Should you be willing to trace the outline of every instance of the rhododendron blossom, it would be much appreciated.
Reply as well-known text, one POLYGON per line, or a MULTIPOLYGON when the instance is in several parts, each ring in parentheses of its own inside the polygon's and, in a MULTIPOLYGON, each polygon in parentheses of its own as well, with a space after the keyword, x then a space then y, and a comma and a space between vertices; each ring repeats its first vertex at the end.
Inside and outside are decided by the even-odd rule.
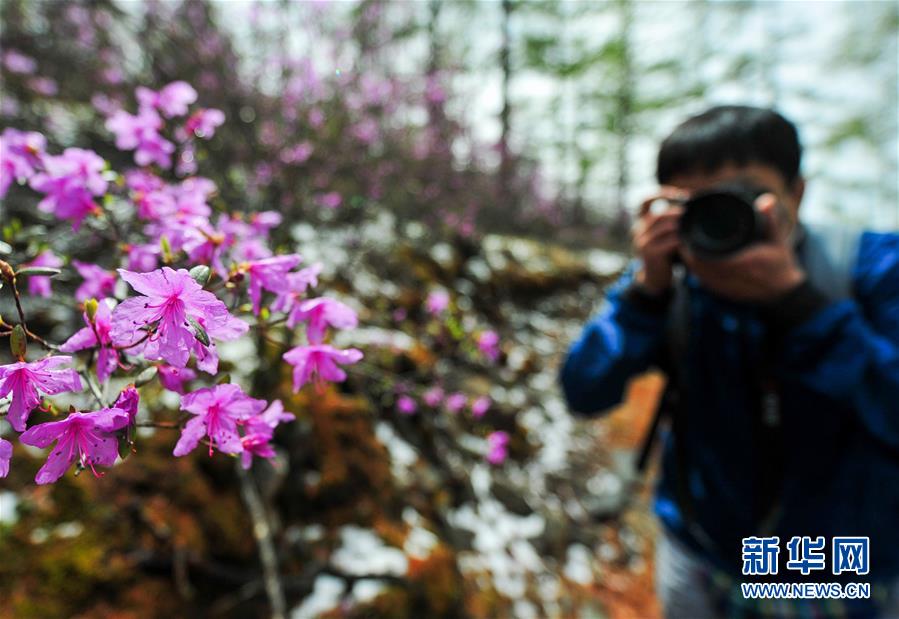
POLYGON ((84 281, 78 288, 75 293, 76 300, 83 302, 91 298, 101 298, 113 295, 115 284, 117 280, 115 272, 107 270, 97 265, 73 260, 72 264, 84 281))
POLYGON ((60 352, 70 353, 91 348, 98 348, 96 364, 96 371, 98 379, 102 382, 108 379, 115 370, 119 360, 118 351, 113 347, 110 333, 112 325, 111 320, 112 305, 114 302, 110 299, 104 299, 97 304, 97 310, 92 320, 85 311, 83 318, 86 326, 77 332, 59 347, 60 352))
POLYGON ((37 69, 37 63, 33 58, 11 48, 3 54, 3 64, 6 69, 12 73, 25 74, 33 74, 37 69))
POLYGON ((354 364, 363 358, 362 352, 356 349, 339 350, 329 345, 321 345, 298 346, 288 351, 282 355, 283 359, 294 366, 293 375, 293 388, 296 393, 315 376, 319 385, 324 381, 341 382, 346 379, 346 374, 338 365, 354 364))
MULTIPOLYGON (((318 276, 322 268, 320 262, 304 269, 287 275, 284 287, 276 292, 276 297, 271 306, 272 311, 291 313, 293 308, 299 303, 302 296, 309 287, 318 286, 318 276)), ((287 324, 292 329, 297 323, 292 320, 289 314, 287 324)))
POLYGON ((163 122, 158 113, 152 108, 142 108, 137 115, 133 115, 123 110, 116 111, 106 122, 106 128, 116 135, 116 147, 121 150, 135 150, 135 163, 144 166, 155 163, 161 167, 167 169, 171 167, 171 156, 175 149, 175 145, 160 135, 159 130, 163 127, 163 122))
POLYGON ((301 321, 307 321, 307 336, 310 343, 316 344, 321 343, 328 325, 336 329, 351 329, 356 327, 358 322, 356 312, 345 304, 330 298, 315 298, 299 302, 289 313, 287 324, 292 328, 301 321))
POLYGON ((193 370, 189 368, 179 368, 166 365, 161 365, 157 367, 158 376, 161 384, 168 390, 181 394, 185 394, 184 385, 188 381, 193 380, 197 377, 197 373, 193 370))
POLYGON ((9 471, 9 465, 13 450, 12 444, 4 439, 0 438, 0 478, 3 478, 7 476, 9 471))
POLYGON ((129 417, 127 412, 117 408, 108 408, 97 411, 84 413, 72 412, 65 420, 40 424, 29 429, 20 436, 20 441, 25 444, 44 449, 56 440, 56 445, 35 477, 36 484, 44 484, 53 483, 63 476, 72 463, 77 460, 83 468, 89 468, 97 478, 103 474, 97 472, 95 466, 112 466, 118 455, 118 442, 114 432, 128 425, 129 417))
POLYGON ((488 435, 487 439, 488 443, 488 452, 486 458, 491 464, 498 465, 503 463, 506 459, 508 455, 508 448, 509 436, 507 432, 503 431, 495 431, 488 435))
POLYGON ((467 402, 467 397, 462 393, 457 392, 448 396, 445 401, 445 405, 448 412, 453 413, 457 413, 463 409, 467 402))
POLYGON ((445 395, 443 389, 439 387, 433 387, 424 392, 422 399, 429 407, 436 408, 443 400, 445 395))
MULTIPOLYGON (((40 296, 46 298, 51 297, 51 280, 50 276, 29 275, 28 284, 28 291, 31 296, 40 296)), ((54 254, 51 250, 45 250, 24 266, 31 267, 45 267, 58 268, 63 265, 62 259, 54 254)))
POLYGON ((221 110, 215 109, 201 109, 191 115, 185 124, 184 129, 188 134, 192 134, 198 137, 208 139, 214 135, 215 129, 223 124, 225 120, 225 115, 221 110))
POLYGON ((415 400, 411 397, 407 395, 401 395, 397 401, 397 409, 401 414, 412 415, 417 411, 418 406, 415 400))
POLYGON ((449 296, 447 292, 441 290, 431 292, 428 296, 426 302, 427 311, 432 315, 437 316, 443 313, 449 307, 449 296))
POLYGON ((209 454, 212 455, 214 447, 225 453, 237 454, 243 450, 240 436, 238 432, 238 423, 261 413, 266 407, 266 401, 252 398, 243 392, 239 386, 234 384, 224 384, 209 388, 204 388, 186 395, 182 399, 181 409, 195 416, 185 426, 173 452, 175 456, 183 456, 193 450, 204 436, 209 438, 209 454))
POLYGON ((284 287, 288 272, 301 262, 302 257, 296 254, 285 255, 272 257, 241 265, 240 270, 248 275, 250 279, 248 290, 253 306, 254 313, 258 315, 261 308, 262 289, 277 291, 284 287))
POLYGON ((0 136, 0 198, 4 198, 12 181, 23 181, 31 178, 41 166, 41 158, 46 147, 46 140, 42 134, 35 132, 22 132, 12 128, 6 128, 0 136))
POLYGON ((495 362, 499 357, 500 352, 499 347, 499 336, 495 331, 489 330, 483 332, 479 335, 477 343, 479 351, 487 357, 490 361, 495 362))
POLYGON ((146 359, 163 359, 171 365, 180 368, 186 367, 191 350, 212 355, 210 337, 225 340, 236 339, 250 328, 245 322, 231 316, 223 302, 197 284, 186 270, 164 267, 159 270, 142 274, 119 269, 122 278, 143 296, 129 298, 117 306, 112 316, 112 338, 115 345, 127 347, 129 353, 142 353, 146 359), (155 332, 147 338, 143 332, 149 328, 155 332))
POLYGON ((78 148, 68 148, 60 156, 43 156, 44 171, 34 174, 30 180, 31 188, 47 196, 38 204, 38 208, 46 212, 54 213, 59 218, 72 220, 74 230, 78 230, 83 219, 89 214, 99 209, 93 197, 104 195, 107 188, 107 182, 102 175, 106 162, 94 152, 78 148))
POLYGON ((491 401, 489 397, 485 396, 482 396, 474 400, 474 401, 471 405, 471 413, 474 418, 478 419, 484 416, 491 406, 491 401))
POLYGON ((254 456, 269 459, 275 457, 276 453, 270 442, 273 438, 274 430, 281 423, 295 420, 295 416, 291 413, 284 412, 283 405, 280 400, 275 400, 267 409, 258 415, 250 418, 243 424, 245 433, 241 438, 243 450, 241 454, 241 463, 244 469, 249 469, 254 456))
POLYGON ((114 403, 112 407, 124 411, 128 414, 129 420, 129 425, 134 423, 138 410, 140 396, 133 384, 125 387, 121 392, 114 403))
POLYGON ((41 398, 40 394, 53 395, 65 392, 82 390, 81 379, 74 369, 55 369, 59 366, 71 363, 71 356, 54 356, 31 362, 21 361, 0 367, 0 399, 11 395, 12 400, 7 415, 7 420, 16 431, 21 432, 25 430, 25 424, 30 413, 40 402, 41 398))
POLYGON ((185 115, 188 110, 188 106, 197 100, 197 92, 191 85, 183 81, 177 81, 169 84, 157 92, 144 87, 137 87, 136 96, 141 107, 146 108, 154 107, 158 109, 168 118, 185 115))

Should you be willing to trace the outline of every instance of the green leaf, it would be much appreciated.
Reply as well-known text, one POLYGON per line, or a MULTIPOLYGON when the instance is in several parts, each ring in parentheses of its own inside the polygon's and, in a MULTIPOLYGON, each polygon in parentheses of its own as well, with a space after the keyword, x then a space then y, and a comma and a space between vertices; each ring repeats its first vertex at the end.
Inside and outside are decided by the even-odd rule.
POLYGON ((53 277, 61 273, 61 269, 51 267, 37 266, 27 266, 19 269, 16 273, 17 276, 24 275, 53 277))
POLYGON ((193 317, 187 315, 186 319, 190 325, 194 330, 194 334, 196 339, 205 346, 209 346, 211 342, 207 332, 205 330, 193 317))
POLYGON ((150 366, 143 370, 136 378, 134 383, 136 388, 142 387, 152 381, 156 376, 158 372, 156 366, 150 366))

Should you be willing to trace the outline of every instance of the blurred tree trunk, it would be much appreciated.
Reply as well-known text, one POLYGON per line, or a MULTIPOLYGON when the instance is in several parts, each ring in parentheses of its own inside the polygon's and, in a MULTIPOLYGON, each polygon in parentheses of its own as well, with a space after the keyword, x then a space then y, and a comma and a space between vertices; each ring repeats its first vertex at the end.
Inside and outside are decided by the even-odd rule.
POLYGON ((499 200, 500 208, 504 210, 510 206, 509 201, 511 186, 511 164, 509 148, 509 141, 511 129, 511 118, 510 83, 512 78, 510 25, 512 8, 511 0, 501 0, 502 18, 501 24, 502 36, 500 54, 500 61, 502 76, 502 105, 500 113, 501 131, 499 143, 500 167, 497 196, 499 200))

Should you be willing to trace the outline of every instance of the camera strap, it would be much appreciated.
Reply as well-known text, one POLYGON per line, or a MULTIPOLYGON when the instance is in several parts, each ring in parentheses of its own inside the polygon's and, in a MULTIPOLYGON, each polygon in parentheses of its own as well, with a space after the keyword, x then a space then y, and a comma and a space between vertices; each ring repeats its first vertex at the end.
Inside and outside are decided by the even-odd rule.
MULTIPOLYGON (((773 372, 777 353, 774 343, 766 333, 750 385, 757 387, 757 412, 753 420, 753 436, 759 449, 760 459, 757 467, 758 499, 754 512, 761 536, 770 535, 775 529, 780 518, 785 447, 781 423, 779 386, 773 372)), ((811 284, 833 302, 852 297, 853 275, 861 233, 849 227, 799 225, 797 229, 795 247, 797 258, 811 284)))
POLYGON ((686 442, 689 408, 687 398, 689 392, 687 368, 691 335, 691 320, 690 289, 686 281, 686 270, 680 266, 673 280, 673 295, 666 325, 666 346, 660 357, 660 367, 667 377, 666 385, 657 407, 649 429, 644 437, 639 453, 636 466, 638 473, 642 475, 646 468, 663 421, 667 421, 674 439, 675 483, 675 498, 685 528, 695 541, 712 553, 717 554, 717 545, 699 525, 694 504, 689 488, 689 450, 686 442))

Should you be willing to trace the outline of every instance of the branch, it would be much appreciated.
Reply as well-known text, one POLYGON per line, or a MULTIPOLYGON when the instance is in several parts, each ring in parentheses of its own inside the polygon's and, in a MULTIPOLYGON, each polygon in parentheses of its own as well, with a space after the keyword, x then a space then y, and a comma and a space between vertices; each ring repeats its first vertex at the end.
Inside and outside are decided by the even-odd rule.
POLYGON ((253 525, 253 532, 257 542, 260 560, 263 570, 263 578, 266 592, 271 608, 271 619, 286 619, 286 603, 283 584, 279 572, 278 562, 269 521, 265 512, 265 507, 259 495, 255 482, 249 472, 242 467, 239 459, 234 463, 240 485, 241 493, 253 525))

